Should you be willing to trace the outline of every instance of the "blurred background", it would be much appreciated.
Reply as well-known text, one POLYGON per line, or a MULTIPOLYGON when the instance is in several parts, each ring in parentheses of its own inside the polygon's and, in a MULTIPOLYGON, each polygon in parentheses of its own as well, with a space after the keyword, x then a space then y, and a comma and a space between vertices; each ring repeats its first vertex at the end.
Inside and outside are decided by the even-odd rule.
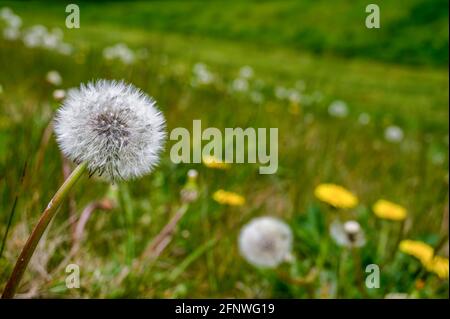
POLYGON ((67 29, 65 1, 0 1, 0 287, 2 291, 16 259, 37 218, 73 166, 60 153, 52 131, 52 117, 69 89, 97 78, 124 79, 153 96, 167 119, 169 131, 178 126, 191 130, 193 119, 202 119, 202 127, 275 127, 279 129, 279 168, 275 175, 259 175, 257 164, 228 164, 206 161, 201 164, 174 164, 169 160, 170 140, 159 166, 151 175, 135 181, 110 185, 98 179, 84 177, 63 206, 42 241, 23 279, 19 297, 94 298, 180 298, 184 297, 295 298, 448 298, 448 149, 449 145, 448 98, 448 0, 379 1, 381 28, 368 30, 365 25, 367 1, 357 0, 249 1, 77 1, 80 11, 80 28, 67 29), (237 243, 240 228, 256 216, 276 216, 290 225, 294 238, 291 258, 273 270, 251 266, 240 254, 237 243), (345 246, 329 230, 335 220, 358 220, 367 242, 359 248, 345 246), (317 187, 327 182, 342 186, 358 198, 358 203, 346 208, 330 203, 340 195, 317 196, 317 187), (363 285, 365 266, 372 263, 380 266, 380 289, 370 289, 363 285), (65 267, 69 264, 78 264, 81 272, 80 289, 67 289, 65 267), (374 205, 380 198, 397 204, 380 213, 374 205), (431 266, 422 256, 431 250, 440 267, 431 266), (187 171, 194 168, 199 176, 188 182, 187 171), (403 218, 392 217, 399 209, 407 212, 403 218), (214 196, 218 190, 224 190, 228 196, 214 196))

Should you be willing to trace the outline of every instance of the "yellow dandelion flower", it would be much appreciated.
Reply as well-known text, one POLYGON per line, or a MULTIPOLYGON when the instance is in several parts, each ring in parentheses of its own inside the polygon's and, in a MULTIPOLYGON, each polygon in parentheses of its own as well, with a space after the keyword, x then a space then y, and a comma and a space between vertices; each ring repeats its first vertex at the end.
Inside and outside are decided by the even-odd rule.
POLYGON ((404 220, 407 216, 407 212, 405 208, 401 206, 386 200, 380 199, 374 204, 373 209, 374 214, 378 217, 382 219, 386 219, 396 221, 400 221, 404 220))
POLYGON ((218 169, 227 169, 229 168, 229 164, 224 162, 217 158, 213 156, 204 156, 202 159, 204 165, 209 168, 218 169))
POLYGON ((221 189, 221 190, 216 191, 213 195, 213 199, 217 202, 223 205, 240 206, 244 205, 245 201, 244 197, 236 193, 226 191, 221 189))
POLYGON ((399 250, 404 253, 412 256, 416 258, 422 262, 422 264, 426 265, 433 259, 434 251, 433 247, 425 243, 420 241, 408 240, 402 240, 399 245, 399 250))
POLYGON ((354 207, 358 204, 358 200, 356 196, 346 189, 338 185, 332 184, 321 184, 316 187, 314 192, 315 196, 320 200, 336 208, 349 209, 354 207))
POLYGON ((439 256, 435 256, 432 260, 427 263, 424 264, 425 268, 429 271, 434 273, 438 275, 439 278, 444 279, 448 279, 449 277, 449 259, 444 257, 439 256))

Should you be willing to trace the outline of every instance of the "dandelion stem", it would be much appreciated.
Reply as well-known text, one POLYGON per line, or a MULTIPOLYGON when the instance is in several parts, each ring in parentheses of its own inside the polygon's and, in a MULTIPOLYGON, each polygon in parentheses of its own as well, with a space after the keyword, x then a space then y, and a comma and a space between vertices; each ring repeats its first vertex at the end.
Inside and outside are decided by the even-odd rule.
POLYGON ((71 189, 86 170, 87 164, 84 162, 77 166, 71 174, 65 181, 55 194, 44 211, 30 236, 27 241, 15 265, 12 273, 7 283, 4 291, 2 295, 3 299, 13 298, 28 264, 45 230, 50 222, 56 214, 57 210, 68 194, 71 189))

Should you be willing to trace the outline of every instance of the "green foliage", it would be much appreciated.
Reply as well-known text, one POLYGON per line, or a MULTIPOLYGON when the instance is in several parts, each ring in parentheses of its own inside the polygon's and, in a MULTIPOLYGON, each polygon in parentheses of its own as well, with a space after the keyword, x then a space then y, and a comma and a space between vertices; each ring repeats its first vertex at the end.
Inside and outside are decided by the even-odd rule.
MULTIPOLYGON (((38 285, 37 296, 66 298, 71 297, 236 297, 353 298, 366 297, 359 288, 355 262, 348 251, 336 245, 329 235, 328 224, 336 217, 357 219, 365 230, 368 242, 360 252, 362 265, 382 262, 381 288, 364 292, 370 297, 381 298, 392 292, 405 292, 418 297, 448 297, 448 282, 424 270, 420 262, 395 250, 399 227, 391 224, 388 249, 385 260, 378 255, 380 224, 371 211, 371 205, 379 198, 390 199, 408 208, 409 222, 403 237, 421 239, 435 245, 449 233, 443 227, 443 213, 448 205, 448 58, 448 15, 444 1, 381 2, 382 29, 372 32, 363 26, 365 1, 247 1, 243 2, 189 1, 110 3, 100 8, 101 3, 81 2, 81 30, 64 30, 65 40, 75 45, 77 52, 67 57, 42 49, 28 49, 20 42, 0 41, 0 152, 0 235, 4 233, 15 196, 19 199, 4 254, 0 261, 0 291, 3 286, 22 243, 50 198, 63 180, 61 156, 53 136, 46 140, 45 132, 59 103, 52 99, 53 87, 44 80, 48 70, 59 70, 63 79, 62 88, 67 89, 96 78, 124 79, 154 96, 167 119, 169 130, 178 127, 191 128, 193 119, 202 119, 202 127, 279 127, 279 167, 276 175, 258 175, 258 166, 253 164, 235 164, 227 171, 211 170, 199 164, 174 165, 169 159, 170 140, 159 167, 150 176, 118 186, 117 205, 112 211, 96 210, 88 221, 79 253, 68 261, 80 264, 82 271, 82 288, 70 290, 64 287, 65 271, 56 267, 70 252, 69 205, 63 205, 51 227, 39 260, 48 259, 49 280, 38 268, 31 266, 25 277, 22 293, 38 285), (295 238, 293 262, 273 271, 260 271, 245 262, 238 252, 237 238, 240 227, 251 218, 263 215, 279 216, 291 225, 295 238), (170 243, 160 256, 137 271, 133 265, 180 205, 179 194, 190 168, 199 170, 199 198, 190 207, 176 228, 170 243), (344 213, 330 210, 313 197, 314 186, 322 182, 336 182, 354 191, 361 202, 357 209, 344 213), (145 47, 150 54, 132 65, 102 59, 103 47, 125 41, 134 51, 145 47), (250 84, 264 94, 264 102, 255 104, 247 94, 235 94, 228 89, 243 65, 251 65, 256 73, 250 84), (294 113, 289 102, 275 98, 274 90, 279 86, 293 88, 300 79, 307 85, 302 93, 311 96, 318 92, 323 98, 308 104, 300 104, 294 113), (210 198, 218 188, 233 191, 247 197, 243 207, 223 207, 210 198), (205 63, 218 80, 209 86, 191 86, 193 66, 199 62, 205 63), (327 111, 330 103, 337 99, 347 101, 350 115, 341 119, 331 117, 327 111), (384 140, 384 129, 394 123, 405 131, 405 140, 398 145, 384 140), (372 118, 368 125, 359 125, 358 118, 363 111, 372 118), (425 281, 425 289, 416 288, 417 279, 425 281), (28 166, 23 183, 20 179, 25 162, 28 166), (53 250, 49 250, 54 243, 61 243, 53 250), (422 64, 413 67, 403 63, 422 64)), ((0 6, 8 5, 22 17, 26 28, 37 23, 64 28, 64 11, 58 2, 19 3, 1 1, 0 6)), ((78 215, 88 203, 110 195, 110 186, 94 178, 84 177, 74 192, 78 215)))

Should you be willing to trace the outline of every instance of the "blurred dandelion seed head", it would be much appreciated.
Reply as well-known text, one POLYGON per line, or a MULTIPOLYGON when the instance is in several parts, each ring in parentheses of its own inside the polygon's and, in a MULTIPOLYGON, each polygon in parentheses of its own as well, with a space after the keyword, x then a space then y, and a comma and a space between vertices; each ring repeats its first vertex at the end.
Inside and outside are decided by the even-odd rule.
POLYGON ((260 217, 252 220, 242 228, 239 237, 239 247, 241 255, 250 263, 258 267, 274 268, 284 261, 289 257, 291 253, 293 236, 290 227, 281 220, 271 217, 260 217))
POLYGON ((347 117, 348 113, 348 108, 347 103, 343 101, 337 100, 338 101, 333 101, 329 106, 328 111, 329 115, 330 115, 337 118, 343 118, 347 117))
POLYGON ((155 105, 155 101, 133 85, 115 81, 99 80, 69 91, 67 96, 57 113, 55 121, 55 131, 58 143, 63 153, 76 163, 87 161, 89 170, 111 181, 136 178, 150 172, 157 163, 165 140, 165 119, 155 105))
POLYGON ((59 72, 54 70, 51 70, 46 74, 46 78, 47 82, 53 85, 58 86, 62 84, 62 78, 59 72))
POLYGON ((384 133, 385 139, 389 142, 394 143, 398 143, 402 141, 404 137, 404 133, 402 129, 400 127, 396 126, 393 125, 386 128, 384 133))
POLYGON ((334 221, 330 226, 330 235, 335 241, 338 245, 351 248, 352 247, 361 247, 365 245, 366 241, 364 232, 358 222, 353 220, 351 220, 342 224, 338 221, 334 221))
POLYGON ((53 98, 57 101, 63 100, 66 95, 66 94, 65 90, 61 89, 56 89, 58 90, 54 90, 52 96, 53 94, 53 98))

